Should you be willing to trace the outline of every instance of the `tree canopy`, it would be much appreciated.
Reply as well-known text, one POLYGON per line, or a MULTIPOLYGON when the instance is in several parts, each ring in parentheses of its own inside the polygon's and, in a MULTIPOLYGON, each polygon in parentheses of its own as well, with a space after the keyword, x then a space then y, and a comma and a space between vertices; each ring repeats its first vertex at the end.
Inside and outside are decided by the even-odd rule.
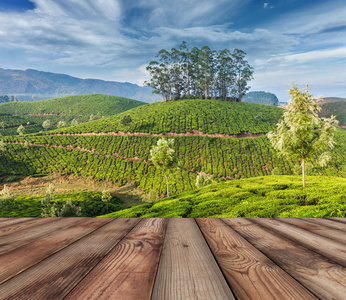
POLYGON ((175 100, 182 98, 202 98, 206 99, 211 98, 220 98, 226 100, 231 100, 240 102, 242 97, 250 87, 246 84, 253 78, 253 69, 245 59, 246 53, 238 49, 234 49, 232 53, 229 49, 217 50, 211 50, 208 46, 204 46, 200 49, 194 46, 190 51, 187 47, 184 40, 178 49, 174 48, 169 51, 163 49, 158 52, 156 60, 150 62, 146 69, 149 73, 151 77, 150 81, 144 83, 154 88, 153 93, 162 95, 164 101, 175 100))
POLYGON ((294 84, 289 91, 291 97, 287 109, 284 114, 284 119, 277 124, 277 132, 269 132, 268 137, 274 147, 282 156, 286 156, 294 160, 299 160, 302 166, 303 184, 305 188, 305 172, 306 162, 311 164, 318 163, 323 167, 330 158, 328 150, 333 148, 335 143, 333 139, 336 126, 338 122, 333 115, 328 119, 318 117, 318 113, 321 109, 318 103, 322 100, 320 99, 314 99, 308 90, 308 85, 305 90, 300 91, 294 84))

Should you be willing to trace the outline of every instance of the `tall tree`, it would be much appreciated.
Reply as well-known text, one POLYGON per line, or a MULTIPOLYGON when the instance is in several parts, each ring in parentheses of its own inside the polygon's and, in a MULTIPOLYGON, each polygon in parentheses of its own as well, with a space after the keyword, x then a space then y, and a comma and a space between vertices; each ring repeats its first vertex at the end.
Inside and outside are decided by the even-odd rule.
POLYGON ((173 148, 174 144, 174 140, 173 139, 169 139, 167 140, 163 138, 161 138, 161 139, 157 141, 157 145, 152 147, 150 151, 150 159, 152 160, 156 167, 160 168, 163 170, 166 181, 167 195, 168 198, 169 196, 169 181, 168 172, 174 168, 176 168, 178 163, 178 157, 173 148))
POLYGON ((246 55, 244 51, 238 49, 234 49, 232 56, 233 58, 233 66, 235 74, 235 82, 233 90, 233 92, 235 96, 238 100, 238 102, 241 102, 242 97, 250 87, 248 85, 247 87, 247 82, 252 79, 253 79, 253 69, 244 58, 245 58, 245 54, 246 55))
POLYGON ((286 110, 283 115, 284 119, 277 124, 277 132, 270 132, 267 135, 273 146, 280 154, 294 160, 298 160, 301 162, 302 172, 303 187, 305 187, 305 171, 306 163, 325 165, 330 158, 330 154, 329 150, 333 148, 335 143, 333 139, 334 133, 338 122, 333 115, 330 119, 317 117, 321 108, 319 105, 320 99, 315 100, 309 92, 307 87, 301 91, 293 84, 289 91, 291 97, 286 110))

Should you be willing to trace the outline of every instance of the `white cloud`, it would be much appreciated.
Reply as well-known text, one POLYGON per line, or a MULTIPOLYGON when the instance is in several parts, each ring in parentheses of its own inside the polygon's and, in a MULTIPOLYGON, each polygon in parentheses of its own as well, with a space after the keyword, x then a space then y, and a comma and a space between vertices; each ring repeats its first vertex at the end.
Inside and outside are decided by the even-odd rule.
POLYGON ((268 8, 269 3, 264 3, 263 8, 268 8))

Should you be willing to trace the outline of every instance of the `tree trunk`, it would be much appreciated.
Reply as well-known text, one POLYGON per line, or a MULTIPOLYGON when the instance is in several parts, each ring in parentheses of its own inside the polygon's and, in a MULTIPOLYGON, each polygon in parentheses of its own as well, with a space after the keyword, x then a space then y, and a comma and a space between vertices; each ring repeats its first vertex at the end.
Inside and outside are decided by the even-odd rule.
POLYGON ((164 172, 164 173, 166 180, 167 195, 168 198, 169 196, 169 192, 168 181, 168 177, 165 169, 164 172))
POLYGON ((303 184, 303 188, 305 188, 305 162, 303 158, 302 161, 302 172, 303 184))

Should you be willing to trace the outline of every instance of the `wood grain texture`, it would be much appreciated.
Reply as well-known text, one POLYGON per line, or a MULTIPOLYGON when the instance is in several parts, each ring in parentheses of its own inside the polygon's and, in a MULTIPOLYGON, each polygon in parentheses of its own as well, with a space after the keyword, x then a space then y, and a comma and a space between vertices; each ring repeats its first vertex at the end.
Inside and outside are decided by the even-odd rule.
POLYGON ((248 300, 254 299, 271 300, 318 299, 316 297, 258 250, 237 233, 220 219, 214 219, 197 219, 197 222, 228 282, 237 299, 248 300))
POLYGON ((336 217, 329 217, 331 218, 327 218, 334 221, 343 222, 341 223, 346 223, 346 218, 336 217))
POLYGON ((79 218, 79 220, 74 219, 75 222, 68 222, 72 220, 69 217, 64 223, 58 222, 54 224, 58 225, 51 234, 38 237, 34 240, 21 246, 0 255, 0 284, 28 268, 38 263, 47 257, 64 248, 79 239, 100 227, 111 221, 109 218, 79 218))
POLYGON ((24 221, 26 222, 19 222, 20 218, 19 217, 18 222, 14 222, 9 226, 7 226, 0 228, 0 237, 1 239, 6 236, 10 235, 14 235, 13 234, 27 229, 57 221, 61 219, 62 218, 34 218, 27 220, 24 221))
POLYGON ((309 222, 314 224, 318 224, 331 228, 344 231, 346 232, 346 224, 328 219, 309 218, 308 218, 304 218, 304 221, 309 222))
POLYGON ((34 220, 36 218, 0 218, 0 228, 1 228, 19 223, 25 222, 30 220, 34 220))
POLYGON ((346 294, 346 269, 338 264, 282 236, 255 223, 249 224, 253 221, 249 219, 222 219, 237 232, 258 249, 288 273, 319 298, 324 299, 343 299, 346 294))
POLYGON ((251 221, 279 234, 280 235, 289 239, 301 245, 310 250, 320 254, 341 265, 346 267, 346 246, 345 244, 319 235, 300 228, 285 222, 278 219, 274 219, 256 218, 251 221))
POLYGON ((80 299, 122 299, 131 300, 150 299, 159 261, 166 230, 168 219, 158 219, 142 219, 140 223, 100 262, 78 285, 66 298, 71 300, 80 299))
POLYGON ((24 229, 18 232, 6 236, 1 238, 0 245, 0 254, 3 254, 7 252, 22 246, 31 242, 38 238, 46 236, 50 234, 55 234, 59 230, 78 223, 86 219, 81 218, 68 218, 64 219, 60 218, 56 220, 52 220, 56 218, 49 218, 48 223, 41 224, 38 222, 39 226, 28 226, 28 229, 24 230, 24 229))
POLYGON ((297 227, 317 234, 331 239, 346 244, 346 232, 343 231, 338 229, 334 229, 327 226, 321 225, 324 223, 314 223, 307 221, 303 219, 289 218, 281 218, 277 220, 287 223, 288 223, 297 227))
POLYGON ((0 295, 5 299, 61 299, 69 293, 107 254, 119 241, 122 238, 138 223, 138 219, 115 219, 81 239, 37 264, 0 285, 0 295))
POLYGON ((151 300, 183 300, 188 299, 192 300, 197 299, 201 300, 218 299, 234 299, 233 295, 213 256, 194 219, 170 219, 169 221, 162 254, 151 300))

